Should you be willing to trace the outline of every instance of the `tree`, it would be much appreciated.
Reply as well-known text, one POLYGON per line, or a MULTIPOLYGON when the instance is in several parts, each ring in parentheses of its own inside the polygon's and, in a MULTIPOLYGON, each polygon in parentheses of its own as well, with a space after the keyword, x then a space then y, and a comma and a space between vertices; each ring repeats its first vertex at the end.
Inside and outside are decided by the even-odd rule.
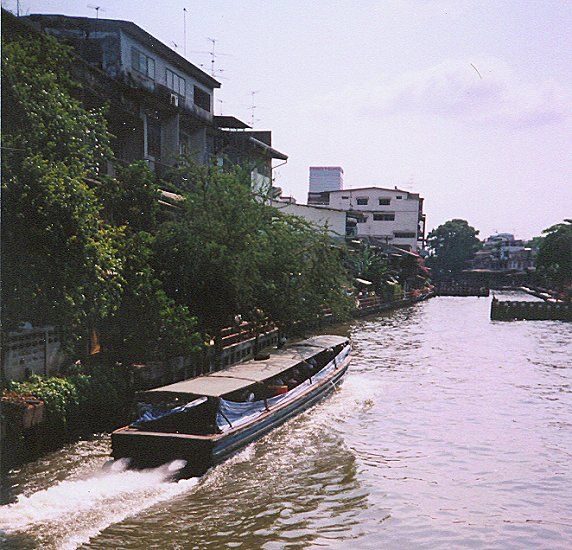
POLYGON ((480 248, 481 244, 477 236, 480 232, 469 225, 466 220, 458 219, 452 219, 441 225, 429 233, 427 240, 431 255, 427 262, 433 269, 439 273, 458 273, 464 269, 467 261, 471 259, 476 251, 480 248))
POLYGON ((154 245, 156 268, 164 281, 166 293, 179 304, 187 306, 197 315, 202 331, 213 334, 231 324, 235 315, 240 314, 246 319, 259 317, 259 310, 281 325, 316 318, 326 307, 341 311, 346 302, 342 286, 346 279, 337 254, 326 234, 299 218, 284 215, 267 204, 265 192, 252 192, 249 173, 238 168, 223 172, 217 167, 188 166, 177 169, 178 181, 184 181, 185 198, 179 218, 162 226, 154 245))
POLYGON ((192 352, 197 342, 196 323, 187 308, 174 302, 163 290, 163 284, 152 264, 155 235, 163 220, 159 205, 159 189, 152 174, 143 162, 120 168, 116 178, 104 177, 99 168, 105 161, 113 159, 103 110, 88 111, 72 97, 78 88, 69 75, 71 57, 68 49, 49 36, 21 35, 15 31, 3 36, 3 116, 2 279, 2 318, 4 330, 13 328, 23 321, 30 321, 35 325, 54 324, 64 329, 69 347, 97 327, 104 345, 117 361, 164 357, 192 352))
POLYGON ((544 238, 540 244, 539 251, 536 260, 536 265, 540 275, 556 284, 559 288, 563 289, 572 285, 572 219, 567 219, 562 223, 557 224, 548 228, 543 231, 544 238))
POLYGON ((101 216, 101 205, 86 180, 97 176, 100 164, 111 155, 107 130, 102 111, 88 111, 71 96, 76 87, 69 77, 70 58, 68 49, 47 36, 7 34, 2 39, 3 122, 2 153, 2 250, 3 328, 8 329, 26 320, 38 325, 53 324, 63 326, 71 340, 80 338, 96 320, 103 318, 114 309, 121 291, 121 261, 116 246, 122 230, 106 223, 101 216))

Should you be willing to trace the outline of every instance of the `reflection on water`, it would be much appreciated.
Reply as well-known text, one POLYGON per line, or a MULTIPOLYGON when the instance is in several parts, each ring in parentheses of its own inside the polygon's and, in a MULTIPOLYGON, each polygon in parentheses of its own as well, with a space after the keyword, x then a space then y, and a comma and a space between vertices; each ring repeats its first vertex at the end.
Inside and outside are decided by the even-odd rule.
POLYGON ((441 298, 374 318, 364 319, 336 330, 352 334, 355 356, 344 385, 333 396, 265 437, 198 480, 169 483, 164 471, 134 472, 98 472, 108 450, 108 437, 74 445, 12 475, 19 499, 14 505, 0 508, 0 528, 5 529, 8 548, 73 548, 87 541, 86 548, 210 548, 357 547, 564 547, 572 545, 572 456, 571 324, 556 322, 490 322, 490 298, 441 298))

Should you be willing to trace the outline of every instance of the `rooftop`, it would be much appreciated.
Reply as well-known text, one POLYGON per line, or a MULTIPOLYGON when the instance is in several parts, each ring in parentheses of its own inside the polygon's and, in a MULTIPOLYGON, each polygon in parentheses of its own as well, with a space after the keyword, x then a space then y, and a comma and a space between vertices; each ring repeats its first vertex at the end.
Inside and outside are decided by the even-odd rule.
POLYGON ((50 22, 66 24, 68 28, 76 28, 90 32, 95 30, 112 29, 122 30, 136 39, 183 71, 192 76, 205 85, 212 88, 220 88, 221 84, 215 79, 163 43, 133 22, 122 20, 70 16, 59 14, 33 14, 26 17, 42 26, 48 28, 50 22))

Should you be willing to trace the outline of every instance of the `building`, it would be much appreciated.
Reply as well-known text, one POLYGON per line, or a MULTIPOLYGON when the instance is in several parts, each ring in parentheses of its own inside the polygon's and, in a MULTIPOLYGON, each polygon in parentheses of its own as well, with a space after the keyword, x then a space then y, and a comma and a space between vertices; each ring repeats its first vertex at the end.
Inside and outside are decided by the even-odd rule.
POLYGON ((342 190, 343 188, 343 168, 339 167, 310 167, 309 188, 308 203, 312 203, 313 198, 324 192, 342 190))
POLYGON ((536 250, 526 246, 524 241, 515 239, 514 234, 504 233, 500 233, 488 237, 483 243, 483 248, 475 253, 474 259, 471 261, 473 269, 497 271, 525 271, 534 268, 535 262, 536 250))
POLYGON ((301 217, 316 226, 322 228, 327 228, 329 235, 336 240, 345 240, 346 234, 347 215, 346 211, 329 208, 324 208, 300 204, 286 200, 272 200, 271 205, 286 214, 301 217))
POLYGON ((75 67, 73 76, 83 84, 81 101, 88 107, 95 107, 109 102, 109 130, 115 137, 113 144, 115 156, 121 162, 131 162, 144 159, 159 176, 182 155, 187 156, 202 164, 216 160, 219 165, 230 162, 250 166, 254 183, 270 182, 272 178, 272 159, 287 160, 287 156, 271 147, 271 132, 252 131, 249 126, 234 117, 214 115, 214 93, 221 86, 218 81, 132 22, 108 19, 35 14, 21 19, 31 23, 36 29, 54 36, 71 45, 81 62, 75 67))
POLYGON ((337 210, 345 210, 348 214, 348 222, 354 217, 355 223, 354 236, 358 238, 367 238, 375 242, 389 244, 408 250, 416 251, 424 246, 425 238, 425 214, 423 214, 423 198, 418 194, 395 188, 391 189, 378 187, 364 187, 351 189, 322 192, 313 196, 313 200, 310 204, 317 207, 325 207, 337 210))

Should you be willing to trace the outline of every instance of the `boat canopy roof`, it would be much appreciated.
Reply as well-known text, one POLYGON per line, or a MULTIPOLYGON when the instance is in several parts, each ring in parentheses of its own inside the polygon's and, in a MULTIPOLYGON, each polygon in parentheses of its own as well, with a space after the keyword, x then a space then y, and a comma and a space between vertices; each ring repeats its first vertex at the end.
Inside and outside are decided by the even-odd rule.
POLYGON ((275 377, 324 350, 348 342, 348 338, 330 335, 317 336, 290 346, 285 349, 272 352, 269 359, 260 361, 252 360, 238 364, 221 371, 150 390, 143 394, 157 396, 158 394, 175 395, 185 395, 217 397, 248 387, 255 383, 275 377))

